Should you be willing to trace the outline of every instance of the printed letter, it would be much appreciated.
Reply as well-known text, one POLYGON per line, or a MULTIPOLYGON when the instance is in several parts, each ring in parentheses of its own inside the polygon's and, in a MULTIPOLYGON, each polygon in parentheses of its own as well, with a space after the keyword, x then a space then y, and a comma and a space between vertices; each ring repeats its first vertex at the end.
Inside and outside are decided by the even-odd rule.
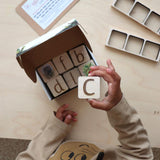
POLYGON ((54 87, 55 91, 58 93, 62 92, 64 90, 61 85, 58 81, 56 78, 56 80, 57 83, 54 87))
POLYGON ((76 57, 78 62, 81 63, 84 61, 84 55, 82 53, 78 53, 78 55, 75 50, 74 53, 76 57))
POLYGON ((84 82, 83 89, 83 90, 85 94, 90 96, 95 94, 95 92, 91 93, 88 93, 86 89, 86 86, 89 81, 94 81, 94 79, 88 79, 84 82))

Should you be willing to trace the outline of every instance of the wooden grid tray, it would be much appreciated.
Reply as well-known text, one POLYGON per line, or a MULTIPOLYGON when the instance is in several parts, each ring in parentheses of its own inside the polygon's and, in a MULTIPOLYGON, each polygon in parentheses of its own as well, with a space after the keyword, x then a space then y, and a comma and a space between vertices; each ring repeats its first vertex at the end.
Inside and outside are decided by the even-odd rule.
POLYGON ((150 30, 158 35, 160 35, 160 15, 157 13, 153 11, 149 8, 136 0, 115 0, 112 6, 114 8, 137 22, 150 30))
POLYGON ((106 42, 106 46, 120 50, 131 54, 136 55, 143 58, 154 61, 155 62, 159 62, 160 56, 160 44, 138 37, 137 36, 126 33, 113 29, 111 30, 106 42))

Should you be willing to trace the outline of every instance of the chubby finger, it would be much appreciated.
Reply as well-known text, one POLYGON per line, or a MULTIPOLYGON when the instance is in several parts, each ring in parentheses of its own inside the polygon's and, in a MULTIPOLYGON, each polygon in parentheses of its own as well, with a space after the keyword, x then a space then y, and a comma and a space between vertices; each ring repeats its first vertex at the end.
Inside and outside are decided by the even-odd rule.
POLYGON ((103 77, 104 80, 108 82, 113 82, 113 78, 109 75, 111 74, 108 74, 106 70, 105 71, 99 70, 94 70, 96 71, 93 71, 87 75, 90 76, 96 76, 103 77))
POLYGON ((107 59, 108 67, 108 68, 104 66, 94 66, 90 67, 90 71, 88 76, 100 76, 104 78, 106 80, 111 82, 112 81, 118 79, 120 79, 120 77, 115 71, 115 69, 110 59, 108 61, 107 59), (113 80, 110 79, 113 78, 113 80))
POLYGON ((107 73, 111 76, 114 81, 120 81, 121 79, 121 77, 113 70, 109 68, 107 68, 107 73))
POLYGON ((94 108, 99 109, 106 110, 106 104, 102 101, 100 101, 92 99, 93 100, 88 100, 89 104, 94 108))
POLYGON ((102 66, 91 66, 90 68, 90 72, 97 70, 106 71, 106 68, 108 67, 102 66))
POLYGON ((65 117, 64 121, 66 124, 70 124, 72 121, 72 116, 70 114, 65 117))
POLYGON ((119 76, 115 71, 114 67, 110 67, 110 69, 108 66, 108 68, 104 66, 91 66, 93 67, 89 67, 91 68, 90 72, 88 76, 99 76, 103 77, 106 81, 112 82, 118 77, 119 79, 119 76))
MULTIPOLYGON (((90 72, 97 70, 99 70, 106 71, 107 67, 103 66, 91 66, 90 68, 90 72)), ((108 68, 109 68, 114 71, 115 71, 115 68, 112 63, 110 59, 109 58, 106 62, 108 66, 108 68)))
POLYGON ((77 120, 76 118, 72 118, 72 119, 75 123, 77 120))
POLYGON ((108 67, 114 71, 115 71, 115 69, 110 59, 108 59, 106 63, 107 63, 108 67))
POLYGON ((58 108, 57 113, 62 113, 70 106, 67 104, 63 104, 62 106, 58 108))
POLYGON ((63 115, 63 117, 65 117, 69 114, 73 117, 77 116, 77 113, 73 111, 67 110, 66 110, 62 113, 63 115))
POLYGON ((65 104, 60 107, 59 108, 56 113, 56 117, 61 120, 63 121, 64 117, 63 118, 63 113, 68 107, 69 106, 65 104))

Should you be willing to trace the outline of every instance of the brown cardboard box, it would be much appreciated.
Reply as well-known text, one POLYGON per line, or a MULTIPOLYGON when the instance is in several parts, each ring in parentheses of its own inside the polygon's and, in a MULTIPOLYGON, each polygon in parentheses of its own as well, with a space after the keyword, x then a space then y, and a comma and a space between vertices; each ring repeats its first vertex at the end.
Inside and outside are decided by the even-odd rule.
MULTIPOLYGON (((68 22, 57 28, 52 31, 51 31, 29 43, 17 49, 17 57, 16 55, 17 60, 20 65, 24 70, 30 79, 34 82, 36 82, 38 78, 42 84, 43 87, 50 100, 55 98, 52 94, 51 92, 38 73, 37 70, 38 67, 46 63, 51 60, 55 57, 63 53, 83 44, 84 45, 85 45, 91 59, 97 64, 93 56, 91 47, 89 43, 81 29, 80 29, 77 21, 76 20, 72 20, 68 22)), ((66 93, 65 91, 63 94, 66 93)))

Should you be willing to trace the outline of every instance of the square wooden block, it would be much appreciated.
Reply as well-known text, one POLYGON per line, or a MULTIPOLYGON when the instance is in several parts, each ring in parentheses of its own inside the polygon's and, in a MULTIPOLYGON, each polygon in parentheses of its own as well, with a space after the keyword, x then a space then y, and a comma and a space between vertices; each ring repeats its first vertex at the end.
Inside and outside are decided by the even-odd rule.
POLYGON ((78 86, 78 77, 80 76, 80 72, 79 72, 78 68, 75 68, 70 71, 63 74, 63 76, 70 89, 74 88, 74 87, 78 86))
POLYGON ((78 98, 83 99, 92 99, 90 98, 99 99, 100 97, 100 77, 92 77, 82 76, 78 78, 78 98))
POLYGON ((53 62, 56 68, 61 75, 63 73, 74 67, 72 62, 67 53, 66 52, 52 59, 53 62))
POLYGON ((62 79, 62 75, 61 77, 60 75, 56 77, 48 82, 47 84, 54 97, 55 97, 63 93, 68 90, 68 87, 65 82, 63 78, 62 79))
POLYGON ((58 73, 52 62, 51 61, 43 65, 37 69, 38 71, 38 72, 45 83, 46 83, 50 80, 58 75, 58 73))
MULTIPOLYGON (((85 73, 85 66, 95 66, 95 62, 94 64, 93 60, 91 60, 79 66, 78 68, 82 76, 88 76, 86 75, 85 75, 84 71, 85 73)), ((90 68, 89 70, 89 67, 87 72, 89 72, 90 68)))
POLYGON ((75 66, 77 66, 90 60, 90 58, 87 51, 86 47, 83 45, 80 46, 69 51, 69 53, 75 66))

